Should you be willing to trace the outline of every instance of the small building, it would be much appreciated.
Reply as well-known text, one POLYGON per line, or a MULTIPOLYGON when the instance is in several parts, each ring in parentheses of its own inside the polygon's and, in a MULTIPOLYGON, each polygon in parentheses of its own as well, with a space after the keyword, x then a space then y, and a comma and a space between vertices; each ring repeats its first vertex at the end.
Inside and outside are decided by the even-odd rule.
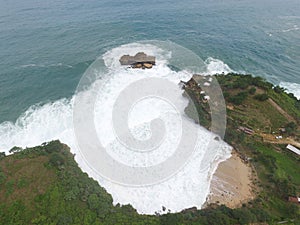
POLYGON ((209 87, 211 84, 209 82, 205 82, 203 85, 207 87, 209 87))
POLYGON ((289 145, 286 146, 287 149, 297 154, 298 155, 300 155, 300 150, 297 148, 289 144, 289 145))
POLYGON ((253 135, 254 133, 254 131, 250 129, 245 127, 239 126, 238 129, 239 130, 249 135, 253 135))
POLYGON ((204 98, 204 100, 209 101, 210 100, 210 96, 206 95, 202 98, 204 98))
POLYGON ((210 82, 212 82, 213 78, 211 77, 207 80, 210 82))
POLYGON ((285 128, 281 128, 278 130, 282 133, 286 133, 286 129, 285 128))
POLYGON ((297 203, 300 204, 300 197, 294 197, 290 196, 288 199, 289 202, 297 203))

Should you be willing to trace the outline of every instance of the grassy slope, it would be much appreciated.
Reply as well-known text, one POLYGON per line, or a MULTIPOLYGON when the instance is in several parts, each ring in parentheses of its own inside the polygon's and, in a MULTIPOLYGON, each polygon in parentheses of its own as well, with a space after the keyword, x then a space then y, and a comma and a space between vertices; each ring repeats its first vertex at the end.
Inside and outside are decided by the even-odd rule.
MULTIPOLYGON (((9 156, 0 158, 0 224, 6 225, 13 224, 124 224, 232 224, 247 224, 252 222, 265 221, 272 224, 277 221, 295 219, 288 224, 299 224, 299 207, 286 201, 287 196, 300 194, 299 158, 285 150, 284 146, 264 143, 258 135, 248 136, 240 132, 235 128, 242 125, 265 132, 276 131, 287 123, 288 119, 277 111, 266 101, 255 100, 254 96, 261 92, 265 92, 286 111, 290 111, 295 120, 299 121, 300 110, 296 106, 296 100, 284 93, 277 93, 270 89, 270 85, 259 79, 255 79, 255 85, 243 85, 244 81, 250 82, 253 78, 231 75, 217 77, 226 96, 227 105, 234 105, 227 111, 228 115, 226 141, 235 147, 241 154, 252 158, 252 163, 256 169, 259 178, 256 182, 261 188, 256 199, 246 204, 242 208, 233 210, 223 206, 213 206, 204 210, 190 210, 180 213, 161 216, 148 216, 138 215, 131 206, 113 206, 111 196, 93 180, 80 170, 66 146, 56 141, 35 148, 27 149, 9 156), (256 93, 247 95, 241 104, 235 105, 231 102, 236 100, 229 98, 241 92, 247 92, 254 86, 258 89, 256 93)), ((201 102, 197 90, 191 89, 189 94, 195 96, 194 102, 201 115, 200 124, 204 123, 209 126, 209 121, 205 123, 211 116, 205 114, 208 107, 201 102)), ((299 131, 294 133, 297 137, 299 131)))
MULTIPOLYGON (((269 221, 276 221, 297 218, 294 223, 298 223, 300 215, 299 206, 287 202, 288 196, 300 195, 300 157, 286 150, 285 145, 265 143, 260 135, 262 133, 266 133, 273 136, 278 135, 282 135, 284 139, 289 136, 296 140, 299 140, 300 114, 299 100, 279 89, 275 91, 273 85, 260 78, 256 78, 243 75, 231 74, 226 76, 222 75, 216 76, 224 94, 227 107, 227 129, 225 137, 226 142, 230 144, 243 156, 250 158, 258 174, 259 180, 255 182, 260 188, 257 199, 245 206, 248 208, 254 208, 265 212, 270 215, 269 221), (257 99, 256 95, 266 94, 276 102, 289 115, 285 115, 277 110, 271 103, 269 99, 262 101, 257 99), (288 123, 294 121, 297 125, 296 129, 289 133, 280 134, 279 128, 285 127, 288 123), (252 129, 256 132, 252 137, 237 130, 238 126, 244 126, 252 129), (251 94, 251 89, 256 89, 251 94), (247 93, 241 95, 239 93, 247 93)), ((198 93, 202 90, 191 80, 185 89, 187 93, 198 93)), ((201 107, 205 109, 208 104, 190 95, 196 105, 205 105, 201 107)), ((206 82, 207 78, 202 81, 200 76, 194 78, 199 82, 206 82)), ((202 119, 207 117, 202 116, 203 110, 199 115, 202 119)), ((201 124, 206 125, 208 122, 201 124)), ((186 111, 190 110, 187 107, 186 111)))
POLYGON ((138 215, 134 209, 130 206, 112 206, 112 198, 99 184, 82 172, 74 160, 67 147, 58 141, 54 141, 46 145, 28 149, 0 159, 0 224, 6 225, 29 224, 135 224, 157 224, 159 220, 155 217, 138 215))
MULTIPOLYGON (((229 117, 227 131, 226 141, 234 146, 241 154, 253 159, 253 163, 260 178, 259 184, 262 188, 256 201, 260 202, 263 207, 269 214, 281 219, 292 218, 299 218, 299 207, 287 202, 287 196, 300 195, 300 177, 299 168, 300 158, 296 155, 287 151, 284 145, 264 143, 259 136, 260 132, 281 135, 278 129, 284 127, 291 121, 274 107, 268 100, 262 101, 255 99, 255 95, 265 93, 277 103, 285 111, 290 115, 297 124, 299 129, 300 109, 296 107, 299 101, 283 92, 276 93, 270 84, 262 80, 254 85, 251 77, 246 78, 248 85, 244 85, 240 89, 238 84, 243 82, 244 76, 232 75, 227 77, 223 76, 217 77, 221 84, 223 91, 228 93, 226 99, 227 105, 233 105, 232 110, 227 111, 229 117), (256 88, 256 93, 252 94, 248 94, 241 104, 234 104, 229 97, 238 93, 236 92, 248 92, 252 88, 256 88), (257 133, 251 137, 236 130, 238 126, 244 126, 253 129, 257 133)), ((291 134, 282 134, 284 138, 290 136, 295 139, 299 139, 299 130, 294 130, 291 134)))

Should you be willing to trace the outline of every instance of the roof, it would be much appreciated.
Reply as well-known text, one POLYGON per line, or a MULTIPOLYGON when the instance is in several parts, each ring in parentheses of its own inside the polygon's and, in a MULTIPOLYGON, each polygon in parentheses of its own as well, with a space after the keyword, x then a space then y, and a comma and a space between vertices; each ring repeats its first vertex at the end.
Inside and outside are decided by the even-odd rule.
POLYGON ((250 129, 245 127, 240 126, 237 128, 241 131, 242 131, 247 134, 251 135, 255 132, 254 131, 250 129))
POLYGON ((288 144, 286 148, 295 153, 299 155, 300 155, 300 150, 293 146, 289 144, 289 146, 288 144))
POLYGON ((296 203, 300 203, 300 197, 294 197, 290 196, 288 199, 288 201, 296 203))

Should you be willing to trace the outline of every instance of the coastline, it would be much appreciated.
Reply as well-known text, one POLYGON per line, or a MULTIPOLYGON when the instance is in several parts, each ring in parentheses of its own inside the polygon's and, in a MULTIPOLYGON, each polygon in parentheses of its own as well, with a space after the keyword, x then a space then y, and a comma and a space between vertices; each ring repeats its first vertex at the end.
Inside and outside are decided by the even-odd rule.
POLYGON ((230 208, 234 208, 241 207, 243 203, 247 203, 249 201, 254 199, 256 195, 254 191, 255 189, 253 182, 256 176, 253 171, 249 163, 244 162, 234 149, 230 158, 224 161, 219 164, 217 169, 213 175, 210 187, 210 191, 208 195, 206 203, 204 208, 212 204, 225 205, 230 208))

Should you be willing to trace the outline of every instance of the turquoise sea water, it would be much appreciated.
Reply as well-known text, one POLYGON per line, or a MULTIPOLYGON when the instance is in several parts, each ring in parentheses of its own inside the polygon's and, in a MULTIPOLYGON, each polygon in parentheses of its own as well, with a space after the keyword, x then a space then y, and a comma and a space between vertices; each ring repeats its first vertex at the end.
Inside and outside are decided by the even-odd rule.
MULTIPOLYGON (((165 207, 175 213, 193 206, 201 208, 209 192, 211 177, 220 162, 230 157, 231 147, 221 141, 214 141, 215 145, 207 145, 207 141, 214 139, 215 134, 211 133, 192 122, 183 113, 188 100, 182 97, 182 91, 176 86, 180 81, 189 79, 193 74, 181 71, 187 68, 195 68, 203 73, 217 73, 234 71, 262 76, 276 84, 281 84, 300 97, 300 0, 280 0, 252 1, 238 0, 138 1, 90 1, 68 0, 40 1, 0 0, 0 151, 8 152, 13 146, 28 147, 58 139, 69 146, 80 168, 96 180, 112 195, 115 204, 131 204, 139 213, 153 214, 165 207), (153 130, 149 122, 161 117, 166 125, 165 140, 155 150, 141 154, 119 141, 112 126, 115 121, 111 119, 112 112, 116 113, 115 103, 119 95, 135 81, 142 77, 146 78, 153 77, 166 78, 172 81, 176 87, 170 96, 175 96, 179 103, 174 111, 157 101, 139 101, 132 107, 127 121, 131 132, 141 138, 149 137, 153 130), (142 173, 142 177, 157 178, 157 173, 150 168, 164 162, 169 162, 160 175, 171 175, 149 185, 135 186, 133 182, 122 186, 111 177, 96 170, 87 162, 83 151, 88 149, 88 156, 99 165, 105 165, 107 161, 103 152, 89 150, 100 149, 98 141, 104 146, 107 154, 116 160, 106 171, 126 178, 131 177, 136 178, 135 171, 127 173, 119 166, 125 164, 132 168, 146 168, 147 174, 142 173), (122 54, 136 54, 139 50, 157 56, 157 65, 151 70, 131 70, 120 66, 118 60, 122 54), (183 166, 171 157, 177 149, 177 144, 182 142, 187 150, 194 150, 186 161, 179 157, 183 166), (100 56, 96 66, 88 70, 92 74, 83 81, 84 90, 73 95, 84 71, 100 56), (190 126, 186 130, 198 135, 195 146, 190 146, 190 135, 183 135, 181 121, 190 126), (150 43, 146 40, 159 40, 149 45, 135 43, 137 42, 150 43), (168 40, 186 48, 166 42, 158 42, 168 40), (84 107, 75 107, 79 100, 84 107), (168 63, 172 66, 177 72, 171 71, 168 63), (88 144, 86 149, 79 144, 88 144), (94 143, 92 137, 98 137, 94 143), (194 54, 185 49, 193 50, 194 54), (92 122, 86 127, 87 121, 92 122), (96 130, 90 130, 94 125, 96 130)), ((142 88, 133 88, 139 95, 145 87, 144 83, 142 88)), ((127 115, 121 110, 117 114, 121 119, 127 115)), ((170 90, 164 86, 164 92, 170 90)), ((160 92, 156 90, 156 97, 160 92)))
POLYGON ((204 60, 210 57, 221 60, 233 70, 260 75, 277 84, 282 82, 296 93, 300 88, 300 69, 300 0, 267 0, 263 1, 253 0, 225 0, 150 1, 134 1, 130 0, 122 1, 87 1, 71 0, 37 1, 29 0, 25 1, 15 0, 8 1, 0 0, 0 122, 7 121, 14 121, 30 106, 39 103, 45 103, 72 95, 83 72, 96 58, 112 48, 124 44, 142 40, 170 40, 192 50, 204 60))

